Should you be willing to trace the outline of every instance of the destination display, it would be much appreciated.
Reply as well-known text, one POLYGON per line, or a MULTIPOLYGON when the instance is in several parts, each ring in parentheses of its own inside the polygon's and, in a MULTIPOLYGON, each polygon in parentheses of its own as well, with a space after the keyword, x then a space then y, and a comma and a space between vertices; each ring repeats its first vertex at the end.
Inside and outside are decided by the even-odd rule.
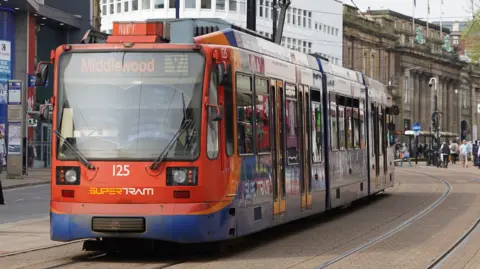
POLYGON ((116 52, 112 53, 96 52, 90 53, 74 52, 62 55, 60 59, 60 76, 65 77, 74 76, 78 78, 81 77, 101 78, 110 77, 159 77, 183 77, 196 76, 203 72, 204 64, 204 57, 200 53, 194 52, 116 52))

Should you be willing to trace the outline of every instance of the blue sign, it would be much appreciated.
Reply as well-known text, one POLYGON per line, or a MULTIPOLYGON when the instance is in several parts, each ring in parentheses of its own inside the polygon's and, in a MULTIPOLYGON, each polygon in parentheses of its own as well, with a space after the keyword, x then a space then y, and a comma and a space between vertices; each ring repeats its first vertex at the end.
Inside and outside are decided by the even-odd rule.
POLYGON ((421 129, 421 125, 419 123, 415 123, 412 127, 412 130, 415 132, 419 132, 421 129))
POLYGON ((7 81, 11 78, 12 74, 11 65, 11 43, 10 41, 0 40, 0 103, 5 104, 7 104, 7 81))

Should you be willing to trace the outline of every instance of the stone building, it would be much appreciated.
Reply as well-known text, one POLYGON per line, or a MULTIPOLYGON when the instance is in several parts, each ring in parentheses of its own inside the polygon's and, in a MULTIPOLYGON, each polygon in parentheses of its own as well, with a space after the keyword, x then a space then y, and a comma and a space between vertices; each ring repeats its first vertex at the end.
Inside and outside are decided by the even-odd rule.
POLYGON ((416 19, 412 28, 412 17, 389 10, 369 10, 362 14, 355 7, 344 5, 344 52, 343 63, 345 67, 360 71, 388 85, 395 104, 399 107, 400 115, 396 117, 395 128, 398 134, 411 129, 414 123, 420 123, 423 130, 428 131, 432 126, 431 116, 434 110, 434 87, 429 87, 429 80, 433 77, 437 80, 436 90, 438 98, 438 110, 442 112, 440 119, 440 128, 442 132, 449 132, 459 134, 462 124, 467 138, 472 138, 472 126, 476 127, 477 118, 476 99, 476 81, 478 77, 476 69, 459 60, 457 51, 451 46, 450 35, 450 30, 444 27, 441 32, 439 25, 429 24, 427 29, 427 22, 416 19))

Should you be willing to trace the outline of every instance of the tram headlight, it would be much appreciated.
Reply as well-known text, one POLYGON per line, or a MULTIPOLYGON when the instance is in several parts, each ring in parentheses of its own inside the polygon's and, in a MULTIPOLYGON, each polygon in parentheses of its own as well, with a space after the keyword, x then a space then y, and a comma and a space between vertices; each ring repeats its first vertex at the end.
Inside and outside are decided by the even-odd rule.
POLYGON ((74 169, 69 169, 71 170, 66 171, 65 178, 66 181, 70 183, 73 183, 77 181, 77 175, 76 171, 72 170, 74 169))
POLYGON ((169 186, 195 186, 198 184, 197 179, 198 174, 197 171, 198 171, 196 167, 169 167, 167 168, 166 185, 169 186))
POLYGON ((80 185, 80 168, 77 166, 58 166, 56 169, 56 181, 57 185, 80 185))

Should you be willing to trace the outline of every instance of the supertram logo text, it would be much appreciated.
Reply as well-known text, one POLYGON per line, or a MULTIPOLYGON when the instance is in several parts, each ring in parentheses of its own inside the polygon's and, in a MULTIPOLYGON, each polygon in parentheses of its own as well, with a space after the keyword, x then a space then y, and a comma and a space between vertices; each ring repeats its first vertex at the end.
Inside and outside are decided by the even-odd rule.
POLYGON ((150 196, 154 195, 154 189, 152 188, 90 188, 89 192, 91 196, 92 195, 130 195, 137 196, 135 195, 146 196, 150 196))
POLYGON ((134 72, 132 73, 140 72, 145 73, 143 72, 151 73, 155 72, 155 59, 148 61, 117 61, 113 59, 109 60, 100 60, 88 59, 82 58, 82 73, 100 73, 123 72, 134 72))

